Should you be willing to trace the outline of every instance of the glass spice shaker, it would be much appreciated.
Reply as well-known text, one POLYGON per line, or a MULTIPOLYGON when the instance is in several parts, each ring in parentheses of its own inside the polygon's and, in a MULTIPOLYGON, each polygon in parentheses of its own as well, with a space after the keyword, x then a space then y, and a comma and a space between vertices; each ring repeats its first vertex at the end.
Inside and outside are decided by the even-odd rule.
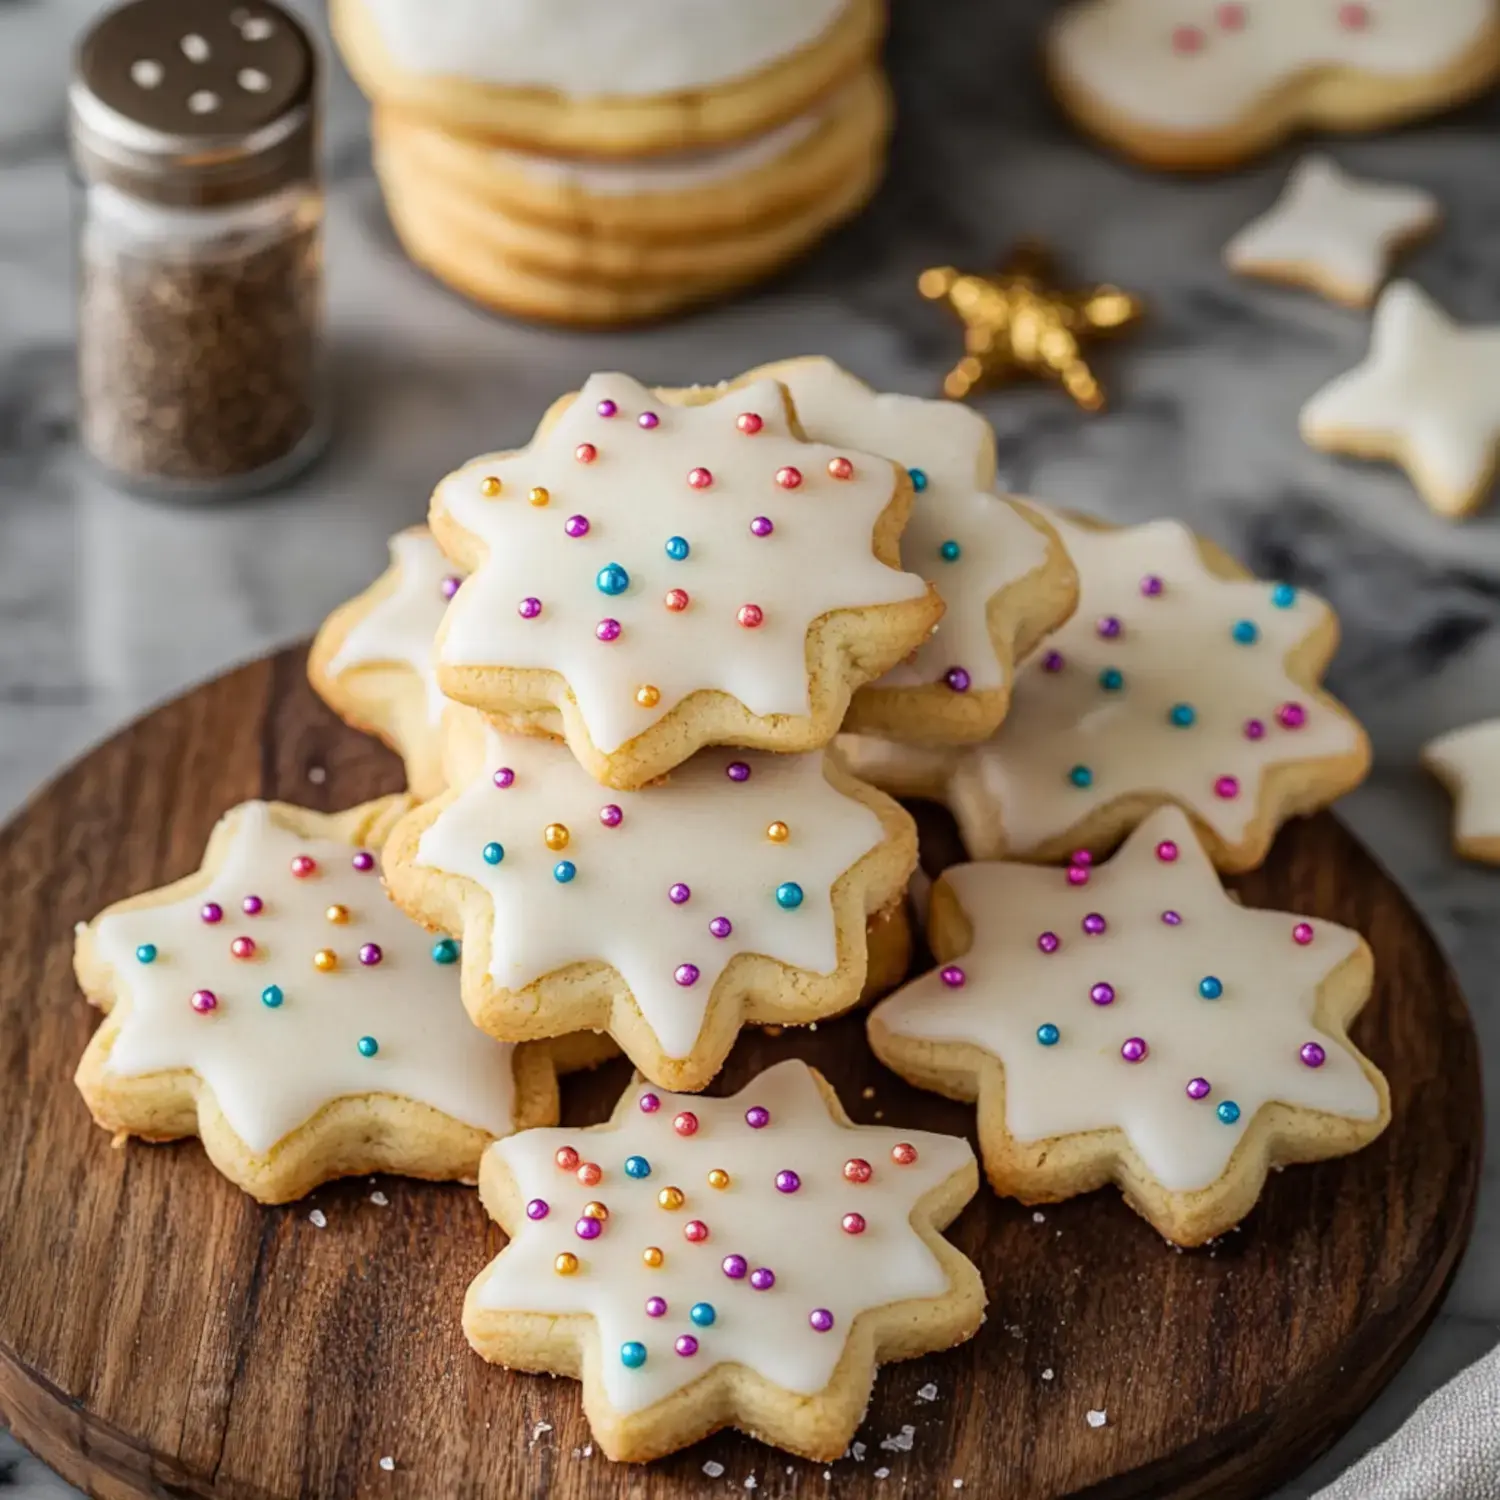
POLYGON ((85 449, 116 483, 141 492, 189 500, 246 492, 282 482, 315 455, 326 436, 322 274, 323 199, 318 166, 318 58, 310 39, 292 15, 265 0, 236 5, 213 0, 133 0, 103 16, 79 43, 69 94, 70 133, 80 188, 78 322, 80 421, 85 449))

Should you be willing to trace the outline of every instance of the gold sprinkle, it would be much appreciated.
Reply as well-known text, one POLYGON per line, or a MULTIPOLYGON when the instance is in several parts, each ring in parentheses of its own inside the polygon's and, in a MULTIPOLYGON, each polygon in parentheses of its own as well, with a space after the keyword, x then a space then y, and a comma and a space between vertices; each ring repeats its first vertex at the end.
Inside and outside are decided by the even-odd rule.
POLYGON ((609 1212, 605 1205, 596 1201, 591 1201, 585 1205, 582 1211, 583 1216, 603 1222, 608 1220, 609 1212))
POLYGON ((730 1175, 723 1169, 715 1168, 708 1173, 707 1178, 708 1184, 713 1188, 719 1190, 726 1189, 730 1184, 730 1175))
POLYGON ((642 1251, 642 1260, 645 1266, 652 1269, 659 1268, 664 1262, 664 1253, 659 1247, 649 1246, 642 1251))
POLYGON ((496 498, 502 491, 502 482, 497 476, 487 476, 482 479, 480 486, 481 494, 486 498, 496 498))
POLYGON ((685 1196, 679 1188, 672 1186, 662 1188, 658 1195, 658 1202, 660 1207, 669 1211, 679 1210, 685 1202, 685 1196))
POLYGON ((350 918, 349 908, 342 904, 330 904, 325 911, 325 917, 328 922, 337 925, 346 925, 350 918))
POLYGON ((570 1252, 561 1252, 554 1258, 554 1270, 556 1274, 563 1276, 570 1276, 576 1273, 579 1267, 579 1262, 577 1256, 570 1252))
POLYGON ((330 949, 320 949, 313 955, 313 964, 318 971, 326 973, 334 971, 338 965, 337 953, 330 949))
POLYGON ((529 502, 532 506, 540 508, 548 505, 550 500, 550 492, 546 487, 536 486, 530 489, 528 495, 529 502))
POLYGON ((570 840, 570 834, 566 826, 558 823, 551 823, 544 830, 544 842, 549 849, 555 852, 562 851, 568 847, 570 840))
POLYGON ((786 823, 778 820, 769 824, 766 830, 766 837, 771 841, 777 843, 784 843, 789 837, 789 829, 786 823))
POLYGON ((656 706, 660 700, 660 690, 655 686, 648 683, 638 688, 635 695, 636 701, 641 707, 648 708, 656 706))

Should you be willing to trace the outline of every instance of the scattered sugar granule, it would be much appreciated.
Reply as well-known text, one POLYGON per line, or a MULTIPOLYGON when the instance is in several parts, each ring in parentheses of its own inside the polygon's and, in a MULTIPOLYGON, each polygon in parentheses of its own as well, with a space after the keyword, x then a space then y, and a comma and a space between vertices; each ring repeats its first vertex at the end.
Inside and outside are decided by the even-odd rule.
POLYGON ((953 1489, 960 1490, 964 1487, 964 1480, 961 1478, 955 1478, 952 1482, 953 1489))
POLYGON ((326 1228, 328 1222, 325 1213, 320 1209, 314 1209, 309 1213, 308 1217, 313 1226, 320 1229, 326 1228))
POLYGON ((758 1482, 755 1476, 751 1475, 746 1478, 744 1482, 744 1488, 748 1491, 752 1491, 758 1488, 758 1482))
POLYGON ((313 765, 308 768, 307 775, 309 782, 315 785, 321 785, 326 782, 328 773, 326 768, 320 765, 313 765))
POLYGON ((1042 1380, 1047 1381, 1053 1381, 1055 1372, 1050 1366, 1042 1371, 1041 1376, 1042 1380))
POLYGON ((1086 1418, 1089 1426, 1096 1429, 1105 1426, 1107 1422, 1107 1412, 1103 1410, 1091 1410, 1087 1411, 1086 1418))
POLYGON ((582 1456, 585 1458, 591 1457, 594 1451, 592 1443, 584 1445, 582 1452, 582 1456))
POLYGON ((907 1424, 902 1426, 900 1433, 889 1436, 882 1441, 880 1447, 884 1451, 910 1452, 914 1444, 915 1426, 907 1424))
POLYGON ((864 1443, 856 1441, 852 1443, 849 1452, 856 1462, 862 1462, 868 1449, 864 1443))
POLYGON ((874 1477, 878 1480, 883 1480, 889 1477, 890 1471, 887 1467, 881 1467, 874 1470, 874 1477))
POLYGON ((707 1460, 702 1466, 702 1471, 708 1478, 719 1478, 725 1473, 725 1466, 720 1462, 713 1460, 707 1460))
POLYGON ((394 1458, 390 1456, 385 1456, 379 1459, 379 1468, 384 1471, 389 1472, 393 1472, 396 1466, 394 1458))
POLYGON ((553 1430, 552 1424, 544 1420, 539 1420, 534 1424, 529 1442, 533 1445, 545 1434, 553 1430))
POLYGON ((830 1469, 825 1469, 822 1476, 825 1482, 830 1482, 832 1478, 832 1473, 830 1469))
POLYGON ((884 1110, 878 1110, 874 1112, 873 1118, 878 1121, 884 1118, 884 1110))
POLYGON ((935 1383, 930 1382, 918 1389, 917 1399, 924 1402, 931 1402, 937 1400, 939 1392, 935 1383))
POLYGON ((1039 1224, 1046 1222, 1045 1214, 1039 1211, 1034 1211, 1032 1217, 1032 1222, 1039 1224))
POLYGON ((876 1089, 872 1086, 866 1086, 862 1091, 861 1097, 865 1100, 872 1100, 876 1095, 876 1089))
POLYGON ((390 1201, 387 1195, 383 1192, 378 1190, 371 1193, 369 1201, 379 1207, 383 1207, 388 1206, 390 1201))

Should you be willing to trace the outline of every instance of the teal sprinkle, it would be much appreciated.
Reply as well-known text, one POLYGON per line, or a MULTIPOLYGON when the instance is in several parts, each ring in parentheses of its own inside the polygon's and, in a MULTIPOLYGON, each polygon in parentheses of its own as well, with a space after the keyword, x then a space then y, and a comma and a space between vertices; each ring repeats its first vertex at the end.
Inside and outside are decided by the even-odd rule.
POLYGON ((148 965, 154 962, 158 955, 158 950, 155 944, 144 943, 136 947, 135 955, 139 963, 148 965))
POLYGON ((1275 607, 1283 609, 1289 608, 1295 603, 1297 596, 1297 591, 1294 586, 1283 582, 1275 585, 1271 593, 1271 602, 1275 607))
POLYGON ((1091 786, 1093 781, 1093 773, 1089 767, 1081 764, 1072 767, 1068 774, 1068 778, 1074 787, 1085 789, 1091 786))
POLYGON ((1241 1110, 1238 1104, 1231 1100, 1225 1100, 1218 1105, 1216 1113, 1220 1121, 1226 1125, 1232 1125, 1238 1122, 1241 1116, 1241 1110))
POLYGON ((268 1008, 275 1009, 280 1007, 284 1000, 284 993, 279 986, 273 984, 267 986, 261 993, 261 1002, 268 1008))
POLYGON ((367 1035, 359 1038, 357 1044, 357 1049, 361 1056, 368 1058, 374 1057, 379 1051, 378 1041, 372 1036, 367 1035))
POLYGON ((673 560, 683 560, 687 558, 690 552, 689 542, 683 537, 675 535, 668 539, 665 545, 666 555, 673 560))
POLYGON ((1103 690, 1112 692, 1120 690, 1124 684, 1123 674, 1118 668, 1110 667, 1102 670, 1098 678, 1099 685, 1103 690))
POLYGON ((498 865, 503 861, 505 853, 503 846, 499 843, 491 841, 483 847, 482 856, 486 863, 492 866, 498 865))
POLYGON ((795 882, 785 882, 776 887, 775 898, 779 906, 786 910, 794 910, 802 904, 804 897, 804 892, 800 885, 795 882))
POLYGON ((909 472, 914 490, 919 493, 925 491, 929 482, 928 476, 925 471, 919 468, 911 468, 909 472))
POLYGON ((941 544, 940 554, 944 561, 951 563, 958 560, 961 555, 961 546, 956 540, 948 539, 941 544))
POLYGON ((645 1364, 647 1357, 647 1351, 645 1345, 638 1341, 627 1341, 620 1346, 620 1358, 623 1365, 629 1369, 638 1369, 645 1364))
POLYGON ((649 1161, 644 1157, 637 1155, 632 1155, 625 1160, 624 1169, 627 1175, 634 1179, 643 1179, 650 1176, 652 1170, 649 1161))
POLYGON ((1240 620, 1233 626, 1231 634, 1235 642, 1242 645, 1250 645, 1256 643, 1259 637, 1259 629, 1253 621, 1247 620, 1240 620))
POLYGON ((433 946, 431 953, 432 959, 439 964, 448 965, 457 961, 460 956, 460 945, 455 939, 445 937, 437 941, 433 946))
POLYGON ((1203 999, 1216 1000, 1222 996, 1224 989, 1223 982, 1214 976, 1208 976, 1199 981, 1198 990, 1203 999))
POLYGON ((691 1320, 697 1327, 711 1327, 716 1321, 716 1311, 712 1304, 700 1302, 693 1305, 689 1314, 691 1320))
POLYGON ((1177 727, 1191 727, 1196 721, 1196 712, 1190 704, 1180 703, 1173 706, 1169 715, 1171 723, 1177 727))
POLYGON ((576 875, 576 865, 570 861, 565 860, 557 862, 553 870, 554 879, 561 884, 566 884, 572 882, 576 875))
POLYGON ((1060 1030, 1055 1024, 1045 1023, 1037 1028, 1036 1039, 1043 1047, 1051 1047, 1056 1045, 1060 1039, 1060 1030))
POLYGON ((612 596, 623 594, 628 589, 630 582, 629 574, 624 567, 615 562, 611 562, 600 568, 596 576, 596 586, 600 592, 612 596))

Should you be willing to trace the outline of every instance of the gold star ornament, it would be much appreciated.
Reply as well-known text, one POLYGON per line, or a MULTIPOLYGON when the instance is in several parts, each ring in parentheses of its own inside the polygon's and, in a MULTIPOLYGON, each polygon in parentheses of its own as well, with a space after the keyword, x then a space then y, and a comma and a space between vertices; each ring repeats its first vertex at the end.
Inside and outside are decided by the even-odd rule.
POLYGON ((1026 376, 1059 382, 1078 405, 1089 412, 1104 408, 1105 393, 1085 358, 1083 347, 1098 337, 1127 328, 1142 318, 1142 300, 1109 284, 1068 292, 1053 285, 1053 259, 1042 246, 1028 241, 993 275, 965 274, 950 266, 924 270, 917 285, 925 299, 947 302, 965 326, 965 355, 944 378, 944 395, 960 401, 982 387, 1026 376))

